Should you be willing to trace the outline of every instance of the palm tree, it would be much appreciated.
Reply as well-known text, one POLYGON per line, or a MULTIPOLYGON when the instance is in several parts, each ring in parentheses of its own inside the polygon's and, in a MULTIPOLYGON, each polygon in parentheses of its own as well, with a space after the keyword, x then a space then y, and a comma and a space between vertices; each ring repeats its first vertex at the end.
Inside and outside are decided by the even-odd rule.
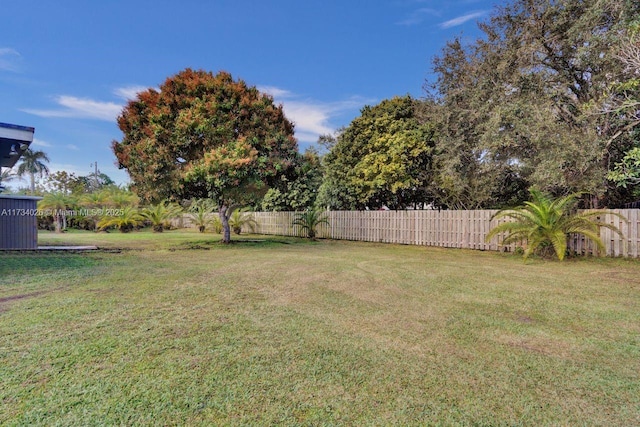
POLYGON ((244 226, 248 226, 252 232, 253 232, 257 223, 253 217, 250 213, 243 209, 239 209, 234 211, 229 219, 229 226, 233 230, 235 234, 240 235, 244 226))
POLYGON ((98 229, 98 221, 100 220, 100 216, 99 212, 103 210, 108 200, 109 195, 106 191, 102 190, 103 191, 95 191, 91 193, 84 194, 80 199, 79 204, 85 208, 87 217, 93 221, 94 225, 94 231, 98 229))
POLYGON ((224 230, 223 224, 221 219, 219 215, 215 215, 212 220, 211 223, 214 233, 218 234, 222 234, 224 230))
POLYGON ((182 210, 179 206, 169 203, 159 203, 159 204, 144 208, 141 213, 141 215, 146 221, 150 222, 154 232, 162 232, 171 219, 174 218, 180 214, 182 210))
POLYGON ((29 147, 23 154, 17 170, 17 175, 21 177, 27 174, 30 176, 31 192, 32 196, 35 192, 35 176, 39 175, 41 178, 49 173, 49 169, 44 163, 50 161, 46 153, 40 150, 36 151, 32 150, 29 147))
POLYGON ((102 190, 107 194, 106 203, 108 207, 121 208, 137 206, 138 202, 138 199, 136 195, 129 191, 124 190, 118 187, 114 186, 102 190))
POLYGON ((293 221, 293 226, 297 225, 301 227, 300 230, 302 232, 306 231, 307 237, 310 239, 315 239, 317 230, 317 228, 320 224, 324 224, 329 225, 328 218, 327 220, 326 214, 319 210, 310 210, 297 214, 293 221))
POLYGON ((3 184, 12 180, 17 176, 15 172, 11 169, 6 168, 6 169, 1 170, 0 175, 0 191, 4 190, 3 184))
POLYGON ((499 233, 505 232, 509 233, 501 243, 506 244, 527 240, 527 247, 524 253, 524 260, 537 250, 552 247, 559 260, 563 260, 567 249, 567 241, 570 234, 581 234, 595 242, 598 248, 604 251, 605 247, 600 237, 600 228, 604 227, 612 230, 622 237, 621 231, 615 226, 599 221, 597 217, 604 214, 612 214, 626 220, 623 216, 616 213, 604 210, 594 210, 577 213, 575 207, 579 194, 572 194, 555 200, 535 189, 530 189, 532 201, 514 209, 500 210, 491 219, 509 218, 513 221, 503 223, 493 228, 486 236, 486 242, 499 233))
POLYGON ((215 227, 214 220, 214 207, 210 200, 206 199, 201 199, 194 202, 191 206, 188 215, 190 216, 193 223, 199 230, 202 234, 206 230, 207 226, 212 225, 215 227))
POLYGON ((119 209, 114 209, 113 215, 104 215, 98 224, 99 229, 104 230, 110 227, 114 227, 118 229, 123 233, 127 233, 142 222, 144 218, 138 212, 137 208, 129 206, 119 209))
POLYGON ((41 210, 50 212, 54 219, 56 233, 61 233, 66 228, 67 218, 67 213, 74 211, 70 208, 73 208, 75 204, 75 199, 61 192, 57 192, 53 193, 47 193, 38 204, 38 205, 41 210))

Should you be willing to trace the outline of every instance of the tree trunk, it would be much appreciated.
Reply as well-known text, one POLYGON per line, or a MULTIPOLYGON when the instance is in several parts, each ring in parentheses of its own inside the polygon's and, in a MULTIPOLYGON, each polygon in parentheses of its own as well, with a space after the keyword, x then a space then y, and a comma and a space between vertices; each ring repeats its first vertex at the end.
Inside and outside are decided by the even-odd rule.
POLYGON ((58 214, 57 213, 54 217, 55 228, 55 232, 57 233, 61 233, 62 231, 62 219, 60 215, 58 214))
POLYGON ((30 176, 31 192, 32 197, 35 193, 35 175, 34 173, 30 173, 30 176))
POLYGON ((229 224, 229 220, 231 209, 227 206, 221 204, 219 211, 219 215, 222 223, 223 231, 223 238, 222 243, 230 243, 231 239, 231 232, 229 224))

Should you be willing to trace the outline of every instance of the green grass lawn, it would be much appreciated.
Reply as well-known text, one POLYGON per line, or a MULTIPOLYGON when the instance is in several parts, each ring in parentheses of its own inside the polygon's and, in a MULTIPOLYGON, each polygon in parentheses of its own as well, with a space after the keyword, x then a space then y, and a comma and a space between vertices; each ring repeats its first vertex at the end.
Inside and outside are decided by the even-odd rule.
POLYGON ((78 254, 40 253, 0 253, 0 425, 465 425, 640 425, 640 262, 620 259, 584 259, 561 262, 522 259, 512 255, 475 251, 332 241, 309 242, 304 240, 261 236, 240 236, 247 241, 224 246, 216 235, 174 231, 166 233, 92 233, 40 234, 40 244, 96 245, 115 250, 78 254))

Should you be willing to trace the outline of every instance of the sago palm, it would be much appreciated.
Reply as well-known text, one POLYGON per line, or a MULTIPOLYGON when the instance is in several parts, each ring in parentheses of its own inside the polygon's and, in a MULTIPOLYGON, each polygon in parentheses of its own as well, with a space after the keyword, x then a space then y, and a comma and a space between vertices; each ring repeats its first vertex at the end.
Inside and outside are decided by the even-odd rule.
POLYGON ((300 232, 305 233, 309 239, 315 239, 317 231, 317 227, 321 224, 329 225, 328 218, 327 220, 326 214, 319 210, 309 210, 304 212, 296 214, 296 216, 293 221, 293 225, 300 226, 300 232))
POLYGON ((247 226, 253 233, 257 224, 257 223, 253 217, 253 215, 249 213, 244 209, 238 209, 234 211, 229 219, 229 225, 236 235, 241 234, 243 227, 247 226))
POLYGON ((136 195, 129 191, 124 190, 117 187, 111 187, 101 191, 107 195, 105 203, 108 207, 121 208, 137 206, 138 204, 138 199, 136 195))
POLYGON ((170 220, 178 216, 183 211, 180 207, 174 204, 168 203, 160 203, 145 208, 142 210, 141 215, 144 219, 150 223, 154 232, 163 232, 170 220))
POLYGON ((93 220, 94 230, 97 230, 98 226, 97 225, 100 218, 99 212, 102 211, 105 206, 108 199, 108 194, 104 191, 95 191, 95 192, 84 194, 80 199, 79 203, 85 210, 87 216, 92 222, 93 220))
POLYGON ((100 230, 104 230, 111 227, 119 229, 122 233, 126 233, 130 231, 135 227, 141 224, 144 219, 140 214, 136 208, 130 206, 119 209, 113 209, 111 213, 108 215, 103 216, 101 220, 97 223, 100 230))
POLYGON ((205 199, 201 199, 194 202, 191 206, 188 214, 191 219, 192 223, 196 226, 201 233, 203 233, 209 225, 213 225, 215 228, 214 219, 214 208, 215 208, 211 200, 205 199))
POLYGON ((552 247, 558 259, 563 260, 567 249, 567 241, 570 234, 580 234, 592 240, 604 252, 605 247, 599 235, 600 228, 604 227, 612 230, 621 236, 621 231, 616 227, 598 220, 597 217, 606 214, 611 214, 626 220, 622 215, 604 210, 594 210, 578 213, 575 208, 579 194, 572 194, 555 200, 534 189, 530 189, 532 201, 514 209, 500 210, 491 219, 509 218, 511 221, 503 223, 493 228, 486 236, 486 242, 496 235, 504 232, 508 233, 502 243, 507 244, 527 240, 527 247, 524 253, 525 259, 537 250, 546 246, 552 247))

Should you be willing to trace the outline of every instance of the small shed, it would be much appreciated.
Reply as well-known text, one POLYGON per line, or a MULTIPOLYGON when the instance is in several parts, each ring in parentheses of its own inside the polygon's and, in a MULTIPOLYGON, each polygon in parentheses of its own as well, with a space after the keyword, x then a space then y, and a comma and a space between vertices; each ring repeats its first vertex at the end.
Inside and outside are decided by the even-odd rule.
POLYGON ((37 217, 38 213, 37 208, 37 201, 41 199, 40 197, 8 195, 0 195, 0 250, 5 249, 16 250, 33 249, 37 249, 37 217))
MULTIPOLYGON (((37 201, 42 198, 29 196, 0 195, 0 249, 37 249, 37 201)), ((32 142, 35 128, 10 124, 0 123, 0 169, 13 167, 32 142)))

